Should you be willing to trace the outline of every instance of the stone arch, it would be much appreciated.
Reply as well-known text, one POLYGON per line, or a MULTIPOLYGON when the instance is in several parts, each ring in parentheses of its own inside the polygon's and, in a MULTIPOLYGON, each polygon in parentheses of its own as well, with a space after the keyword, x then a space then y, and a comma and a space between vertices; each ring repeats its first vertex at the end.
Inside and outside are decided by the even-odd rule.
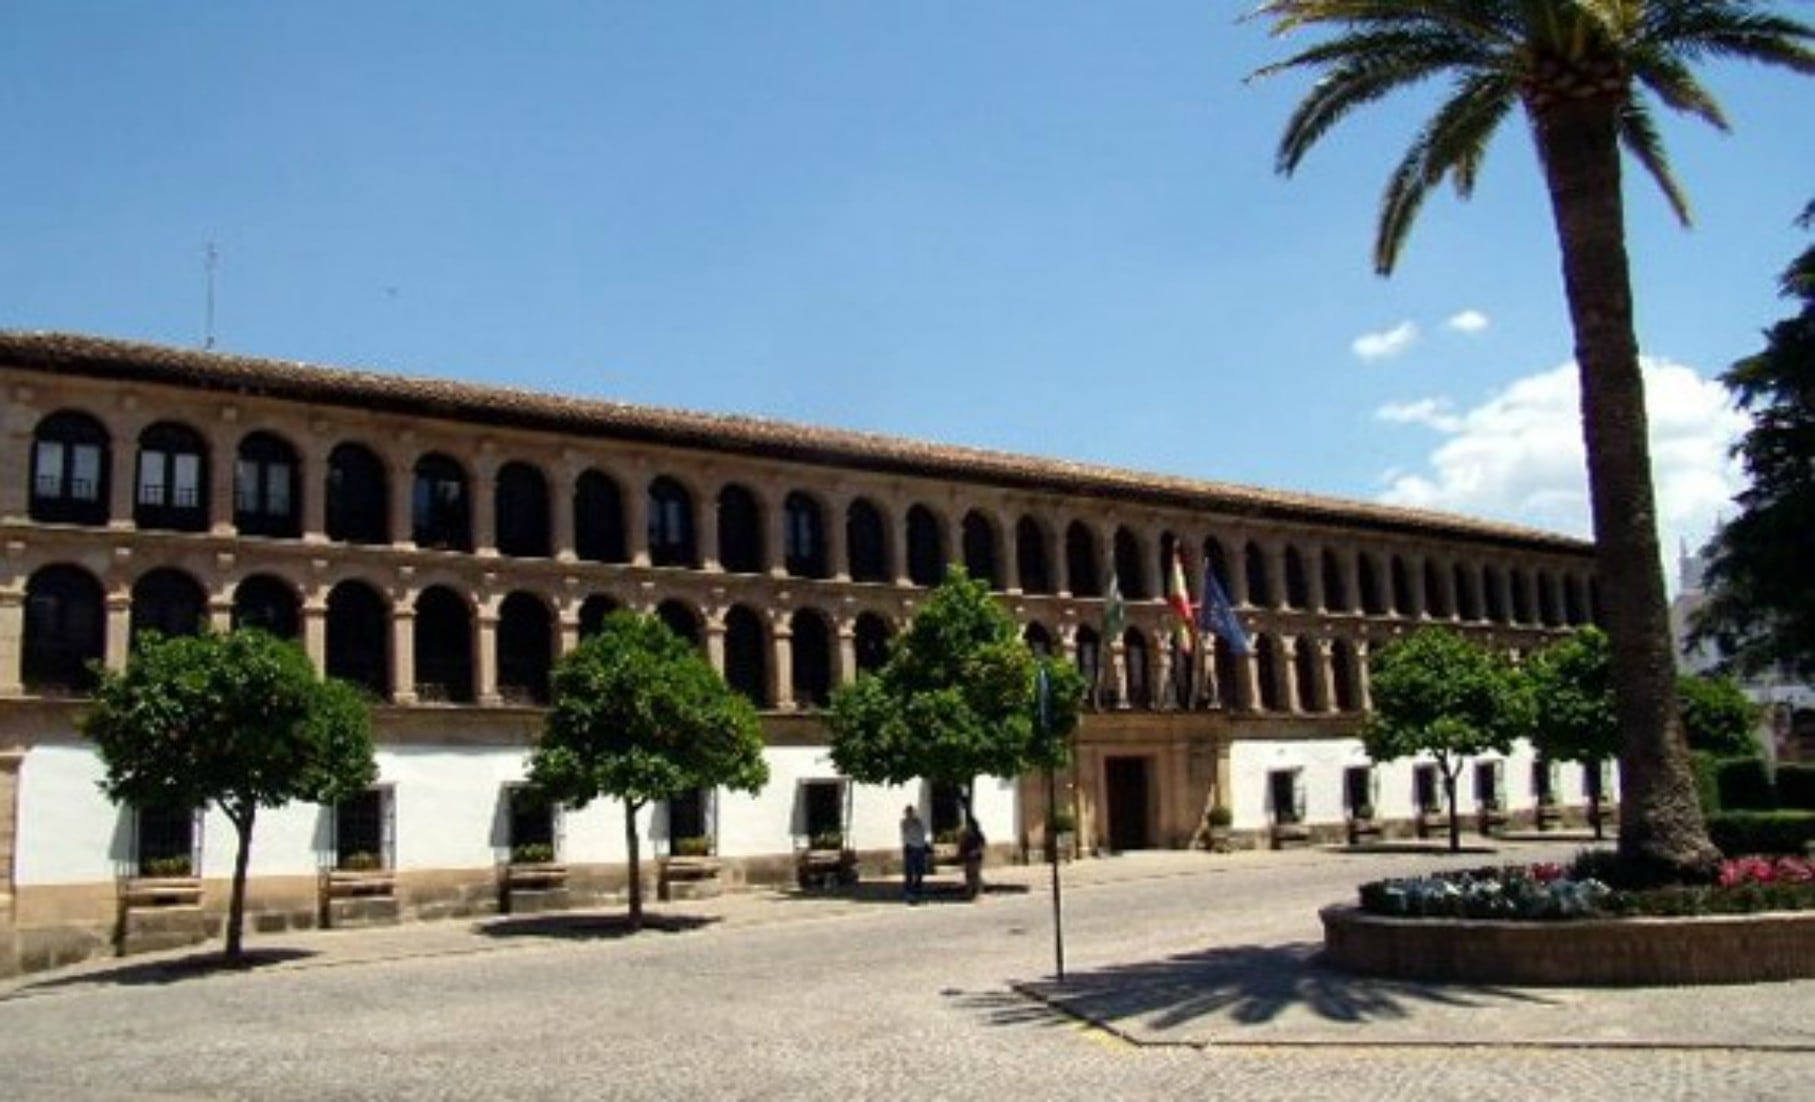
POLYGON ((1284 603, 1288 609, 1303 610, 1309 607, 1309 590, 1306 570, 1302 555, 1294 544, 1286 544, 1283 555, 1284 589, 1284 603))
POLYGON ((1396 554, 1390 557, 1389 567, 1390 573, 1390 591, 1391 611, 1398 616, 1410 616, 1414 614, 1411 578, 1404 557, 1396 554))
POLYGON ((724 678, 731 688, 744 696, 759 709, 773 706, 769 688, 768 634, 758 613, 741 604, 730 607, 725 617, 724 652, 724 678))
POLYGON ((1331 612, 1346 612, 1353 611, 1352 597, 1343 571, 1341 559, 1334 550, 1325 547, 1320 554, 1325 609, 1331 612))
POLYGON ((943 527, 937 514, 925 505, 916 503, 909 508, 906 516, 909 577, 914 585, 926 587, 936 586, 943 580, 947 561, 943 527))
POLYGON ((473 549, 471 496, 470 483, 465 469, 454 457, 442 452, 429 452, 420 457, 414 465, 411 498, 412 539, 418 547, 469 552, 473 549))
POLYGON ((1538 618, 1542 625, 1552 627, 1560 625, 1563 621, 1561 601, 1556 578, 1552 572, 1545 570, 1537 572, 1538 603, 1538 618))
POLYGON ((301 534, 301 466, 296 448, 285 438, 273 432, 261 430, 245 434, 238 446, 234 471, 234 524, 240 535, 295 538, 301 534))
POLYGON ((1453 592, 1455 596, 1456 614, 1461 620, 1473 622, 1481 619, 1481 605, 1475 572, 1464 563, 1456 562, 1452 569, 1453 592))
POLYGON ((784 551, 786 572, 792 576, 822 580, 830 575, 830 566, 826 536, 825 509, 816 497, 804 491, 796 490, 789 493, 784 500, 784 551))
POLYGON ((1051 565, 1050 540, 1046 527, 1031 515, 1023 515, 1016 524, 1016 560, 1022 592, 1030 594, 1053 594, 1056 590, 1051 565))
POLYGON ((754 492, 739 483, 728 483, 721 488, 717 496, 718 551, 719 563, 726 572, 744 574, 763 573, 767 568, 767 559, 763 511, 754 492))
POLYGON ((990 590, 999 590, 1003 588, 998 566, 997 535, 994 521, 980 510, 972 509, 965 514, 961 526, 962 557, 969 577, 982 581, 990 590))
POLYGON ((605 619, 613 612, 620 610, 622 606, 618 600, 610 594, 595 593, 589 595, 582 601, 577 614, 579 635, 581 639, 588 638, 602 630, 605 619))
POLYGON ((495 637, 498 694, 507 702, 545 704, 550 700, 550 675, 554 657, 556 627, 554 618, 546 602, 535 594, 520 590, 511 592, 500 602, 495 637))
POLYGON ((1446 573, 1434 558, 1427 558, 1423 568, 1425 609, 1431 617, 1446 619, 1454 615, 1454 609, 1450 591, 1445 585, 1446 573))
POLYGON ((139 436, 135 493, 134 522, 138 528, 198 532, 207 530, 210 522, 210 451, 202 434, 184 422, 160 421, 147 427, 139 436))
POLYGON ((1273 635, 1264 634, 1254 638, 1254 651, 1259 689, 1259 709, 1268 712, 1278 712, 1282 710, 1280 674, 1282 661, 1280 644, 1273 635))
POLYGON ((1509 622, 1509 612, 1505 600, 1504 577, 1500 567, 1490 564, 1483 569, 1483 591, 1485 611, 1485 618, 1490 622, 1504 624, 1509 622))
POLYGON ((208 626, 208 601, 204 589, 190 574, 177 568, 162 567, 149 570, 135 581, 131 592, 130 638, 135 645, 144 631, 155 631, 164 637, 197 635, 208 626))
POLYGON ((1334 703, 1336 711, 1346 713, 1360 711, 1359 664, 1356 651, 1352 643, 1345 639, 1338 638, 1331 645, 1331 680, 1335 698, 1334 703))
POLYGON ((1113 537, 1113 553, 1114 569, 1123 597, 1128 600, 1145 600, 1152 596, 1139 537, 1125 526, 1118 526, 1113 537))
POLYGON ((340 582, 328 592, 325 629, 325 671, 327 675, 349 682, 382 699, 390 695, 391 669, 391 615, 388 603, 376 588, 361 580, 348 579, 340 582))
POLYGON ((846 508, 846 549, 851 577, 854 582, 885 583, 894 581, 890 560, 887 523, 881 510, 866 498, 857 498, 846 508))
POLYGON ((424 702, 472 703, 475 699, 473 622, 471 609, 466 599, 448 585, 432 585, 416 597, 413 640, 416 696, 424 702))
POLYGON ((548 480, 541 469, 525 461, 513 460, 500 467, 495 480, 494 493, 495 546, 500 554, 513 557, 546 558, 552 556, 550 491, 548 480))
POLYGON ((648 548, 651 565, 659 567, 699 568, 699 560, 692 494, 677 478, 662 474, 651 481, 647 489, 647 520, 648 548))
POLYGON ((111 437, 101 420, 80 410, 63 409, 42 417, 34 427, 29 489, 31 519, 43 522, 96 526, 105 525, 109 520, 112 459, 111 437))
POLYGON ((301 600, 298 588, 289 581, 268 573, 257 573, 243 579, 235 586, 232 610, 232 624, 234 628, 256 628, 282 639, 301 640, 301 600))
POLYGON ((1023 629, 1023 640, 1035 655, 1041 657, 1051 657, 1054 653, 1053 639, 1049 631, 1039 621, 1029 621, 1023 629))
POLYGON ((859 672, 873 672, 881 668, 887 658, 889 644, 893 633, 892 627, 885 618, 873 612, 866 611, 857 616, 854 626, 854 644, 856 665, 859 672))
POLYGON ((1322 704, 1319 683, 1319 650, 1315 640, 1301 636, 1295 642, 1292 656, 1294 685, 1300 711, 1311 712, 1320 710, 1322 704))
POLYGON ((583 561, 607 563, 624 563, 629 561, 621 486, 615 479, 596 468, 587 468, 575 481, 573 495, 575 555, 583 561))
POLYGON ((1361 610, 1368 615, 1384 615, 1387 610, 1387 604, 1383 597, 1378 562, 1372 553, 1364 551, 1357 553, 1357 577, 1361 610))
POLYGON ((1257 607, 1273 607, 1274 603, 1266 554, 1258 542, 1250 541, 1244 545, 1243 552, 1244 569, 1247 585, 1247 603, 1257 607))
POLYGON ((1069 591, 1073 597, 1101 597, 1104 578, 1098 559, 1097 539, 1093 531, 1081 521, 1074 520, 1067 526, 1065 538, 1065 552, 1069 591))
POLYGON ((21 644, 21 680, 26 691, 48 695, 89 692, 97 680, 90 664, 102 661, 105 655, 106 614, 104 589, 94 575, 82 567, 67 563, 55 563, 38 568, 26 581, 21 644))
POLYGON ((385 464, 374 451, 359 442, 343 441, 335 446, 329 454, 324 481, 324 496, 326 535, 330 541, 379 545, 390 543, 389 477, 385 464))
POLYGON ((1209 573, 1215 579, 1225 595, 1232 593, 1229 565, 1222 543, 1215 536, 1205 537, 1202 546, 1203 560, 1209 573))
POLYGON ((823 707, 829 704, 833 683, 833 645, 830 627, 825 617, 815 609, 799 609, 791 616, 791 685, 793 698, 797 705, 808 707, 823 707))

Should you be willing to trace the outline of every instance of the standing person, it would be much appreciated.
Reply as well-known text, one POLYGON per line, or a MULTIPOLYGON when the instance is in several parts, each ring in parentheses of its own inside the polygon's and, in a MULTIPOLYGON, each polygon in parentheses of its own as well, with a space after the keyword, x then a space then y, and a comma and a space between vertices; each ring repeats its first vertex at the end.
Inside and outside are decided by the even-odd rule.
POLYGON ((918 815, 916 807, 910 804, 906 806, 900 824, 900 833, 903 856, 906 900, 917 903, 922 891, 928 856, 928 838, 925 825, 918 815))
POLYGON ((983 863, 986 840, 976 819, 967 812, 966 825, 962 833, 959 846, 959 856, 963 866, 967 899, 976 900, 982 892, 981 868, 983 863))

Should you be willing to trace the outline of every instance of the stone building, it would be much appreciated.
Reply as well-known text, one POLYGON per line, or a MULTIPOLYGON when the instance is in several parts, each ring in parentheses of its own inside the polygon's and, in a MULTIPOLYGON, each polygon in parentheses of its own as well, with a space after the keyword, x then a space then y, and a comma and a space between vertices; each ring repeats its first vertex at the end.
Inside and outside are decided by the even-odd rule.
MULTIPOLYGON (((231 860, 230 829, 210 812, 113 806, 98 792, 99 763, 75 729, 93 663, 122 667, 136 633, 254 624, 299 640, 318 667, 373 694, 381 778, 374 790, 335 808, 292 807, 261 817, 252 863, 251 910, 260 925, 482 912, 520 887, 523 905, 549 901, 512 876, 513 857, 536 856, 543 886, 572 901, 608 897, 624 883, 621 808, 538 808, 518 788, 553 662, 614 607, 652 612, 694 643, 762 711, 773 781, 756 797, 706 792, 649 812, 642 826, 665 870, 704 850, 706 875, 728 885, 789 879, 812 838, 833 832, 869 866, 889 858, 903 801, 922 803, 938 830, 954 823, 951 792, 854 787, 834 775, 818 714, 833 688, 881 662, 888 642, 951 562, 988 581, 1035 647, 1077 662, 1098 687, 1063 794, 1087 852, 1192 844, 1212 800, 1232 809, 1236 834, 1250 844, 1336 834, 1363 809, 1392 831, 1413 829, 1437 792, 1427 763, 1367 763, 1353 733, 1368 704, 1369 651, 1421 624, 1440 622, 1519 650, 1592 618, 1591 547, 1557 535, 1451 516, 754 419, 698 414, 57 334, 0 334, 0 940, 17 968, 157 940, 178 915, 217 917, 231 860), (1246 657, 1209 638, 1183 649, 1162 589, 1176 555, 1195 593, 1205 568, 1218 574, 1255 643, 1246 657), (1112 575, 1127 605, 1126 630, 1104 639, 1104 591, 1112 575)), ((1579 803, 1586 783, 1520 752, 1474 763, 1463 784, 1472 807, 1528 820, 1541 802, 1579 803)), ((1002 858, 1044 839, 1044 787, 1031 778, 980 783, 977 813, 1002 858)))

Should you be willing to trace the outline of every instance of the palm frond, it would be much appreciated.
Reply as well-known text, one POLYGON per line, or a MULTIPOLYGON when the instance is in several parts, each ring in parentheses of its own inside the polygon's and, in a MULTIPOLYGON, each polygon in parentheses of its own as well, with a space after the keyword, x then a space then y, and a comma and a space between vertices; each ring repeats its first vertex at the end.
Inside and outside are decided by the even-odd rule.
POLYGON ((1471 194, 1491 138, 1518 99, 1514 77, 1502 71, 1472 74, 1460 81, 1455 92, 1422 128, 1389 179, 1382 199, 1374 253, 1375 272, 1384 276, 1392 272, 1403 244, 1431 188, 1448 176, 1463 199, 1471 194))
POLYGON ((1632 96, 1624 105, 1618 118, 1619 138, 1622 145, 1646 170, 1659 187, 1676 216, 1685 227, 1692 224, 1692 214, 1686 196, 1675 178, 1650 112, 1642 100, 1632 96))
POLYGON ((1444 30, 1510 47, 1517 44, 1518 27, 1505 0, 1267 0, 1243 19, 1272 21, 1272 34, 1277 38, 1304 27, 1322 25, 1351 28, 1385 25, 1430 30, 1444 30))
POLYGON ((1700 118, 1722 131, 1730 129, 1724 111, 1700 83, 1681 58, 1659 50, 1643 49, 1632 54, 1630 66, 1635 80, 1672 110, 1700 118))

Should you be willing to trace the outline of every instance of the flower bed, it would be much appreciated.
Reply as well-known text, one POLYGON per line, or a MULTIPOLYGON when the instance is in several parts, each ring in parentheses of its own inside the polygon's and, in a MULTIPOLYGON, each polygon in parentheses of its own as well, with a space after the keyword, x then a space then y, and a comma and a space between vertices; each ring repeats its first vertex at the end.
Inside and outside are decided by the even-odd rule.
POLYGON ((1569 867, 1549 863, 1485 868, 1366 883, 1360 889, 1361 908, 1364 913, 1399 918, 1463 918, 1520 921, 1557 921, 1615 917, 1655 917, 1815 910, 1815 863, 1796 857, 1744 857, 1724 862, 1716 884, 1633 889, 1612 887, 1596 873, 1606 858, 1590 852, 1569 867))

